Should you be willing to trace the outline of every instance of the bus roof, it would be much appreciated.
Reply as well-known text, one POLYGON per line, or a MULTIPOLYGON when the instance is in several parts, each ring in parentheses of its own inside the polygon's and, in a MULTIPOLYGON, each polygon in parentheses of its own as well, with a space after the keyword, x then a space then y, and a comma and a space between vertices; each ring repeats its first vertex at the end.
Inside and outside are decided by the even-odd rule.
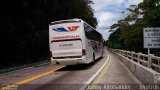
POLYGON ((74 22, 80 22, 84 20, 80 19, 75 18, 77 19, 72 19, 62 20, 51 22, 50 25, 52 25, 64 23, 74 23, 72 22, 76 23, 74 22))

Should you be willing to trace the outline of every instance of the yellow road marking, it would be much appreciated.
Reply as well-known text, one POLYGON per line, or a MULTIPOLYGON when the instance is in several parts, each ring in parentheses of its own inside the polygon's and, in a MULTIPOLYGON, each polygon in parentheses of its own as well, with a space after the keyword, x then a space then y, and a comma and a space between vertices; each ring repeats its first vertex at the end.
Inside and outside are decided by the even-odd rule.
POLYGON ((101 75, 97 75, 99 76, 95 79, 97 80, 94 80, 92 84, 98 84, 100 82, 107 71, 111 63, 111 59, 110 61, 111 58, 109 56, 109 62, 104 68, 100 74, 101 75))
POLYGON ((17 88, 18 86, 29 82, 42 77, 50 74, 56 71, 65 67, 67 66, 64 66, 66 65, 62 66, 56 69, 43 73, 36 76, 34 76, 30 78, 20 81, 12 85, 9 85, 0 89, 1 90, 8 90, 12 88, 17 88))

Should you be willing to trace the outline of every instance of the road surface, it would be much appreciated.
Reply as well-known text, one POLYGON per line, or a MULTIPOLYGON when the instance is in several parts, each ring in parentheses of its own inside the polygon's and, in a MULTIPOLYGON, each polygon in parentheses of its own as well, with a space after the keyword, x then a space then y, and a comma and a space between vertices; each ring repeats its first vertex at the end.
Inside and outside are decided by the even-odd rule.
POLYGON ((142 83, 138 80, 136 78, 125 66, 120 60, 117 56, 110 52, 106 50, 105 51, 103 58, 98 59, 94 64, 84 65, 74 65, 70 66, 58 65, 52 65, 51 63, 36 67, 28 68, 17 71, 11 73, 5 74, 0 75, 0 79, 1 89, 6 89, 8 88, 14 90, 61 90, 77 90, 82 88, 86 83, 90 81, 89 85, 90 84, 138 84, 142 83), (100 69, 104 64, 104 67, 100 73, 95 77, 95 75, 100 69), (107 62, 106 64, 104 63, 107 62))

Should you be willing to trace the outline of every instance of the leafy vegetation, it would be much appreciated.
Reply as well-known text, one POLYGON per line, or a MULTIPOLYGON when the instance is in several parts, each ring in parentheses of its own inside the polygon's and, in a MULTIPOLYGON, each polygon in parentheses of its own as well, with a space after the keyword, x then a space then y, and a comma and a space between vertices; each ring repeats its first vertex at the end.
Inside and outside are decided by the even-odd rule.
POLYGON ((36 62, 41 60, 45 60, 43 59, 49 57, 48 51, 49 52, 49 45, 48 27, 49 23, 53 21, 66 19, 79 18, 84 20, 94 27, 96 27, 97 23, 97 19, 93 17, 93 11, 90 5, 93 2, 90 0, 13 0, 9 1, 7 0, 3 0, 0 4, 1 18, 0 16, 1 28, 0 33, 2 37, 1 38, 1 55, 1 59, 0 68, 4 68, 23 64, 36 62))
MULTIPOLYGON (((116 23, 111 26, 110 29, 116 29, 116 31, 111 34, 108 41, 106 42, 109 47, 113 48, 114 43, 120 43, 124 46, 120 48, 122 49, 139 52, 147 53, 147 50, 143 48, 143 28, 150 27, 159 27, 160 25, 160 0, 144 0, 143 2, 137 5, 131 5, 128 9, 127 7, 128 15, 124 19, 120 20, 116 23)), ((160 50, 158 49, 152 49, 151 53, 157 54, 160 50)))

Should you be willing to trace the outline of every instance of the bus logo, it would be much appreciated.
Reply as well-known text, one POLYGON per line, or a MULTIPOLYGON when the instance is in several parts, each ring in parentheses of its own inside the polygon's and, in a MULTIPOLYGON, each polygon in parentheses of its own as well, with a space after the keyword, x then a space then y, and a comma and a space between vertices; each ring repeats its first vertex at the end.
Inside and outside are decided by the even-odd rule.
POLYGON ((59 32, 68 32, 68 30, 64 29, 66 28, 60 27, 58 28, 53 28, 52 30, 59 32))
POLYGON ((71 26, 73 27, 68 27, 68 28, 71 32, 75 31, 80 27, 78 26, 71 26))
POLYGON ((68 27, 68 30, 63 27, 53 28, 52 30, 59 32, 72 32, 76 31, 79 27, 80 26, 70 26, 72 27, 68 27))

